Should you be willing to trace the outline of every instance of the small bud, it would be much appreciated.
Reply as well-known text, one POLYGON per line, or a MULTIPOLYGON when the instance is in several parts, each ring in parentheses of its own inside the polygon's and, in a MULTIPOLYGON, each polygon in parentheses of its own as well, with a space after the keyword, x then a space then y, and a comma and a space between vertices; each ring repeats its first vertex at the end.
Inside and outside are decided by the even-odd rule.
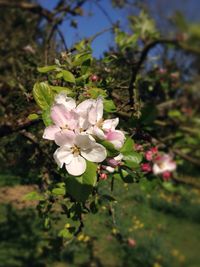
POLYGON ((101 181, 102 180, 106 180, 108 177, 109 176, 105 173, 101 173, 100 176, 101 181))
POLYGON ((136 245, 136 241, 133 239, 132 238, 128 238, 127 242, 128 240, 128 245, 131 247, 135 247, 136 245))
POLYGON ((148 163, 145 163, 141 164, 141 170, 144 172, 151 172, 152 170, 151 165, 148 163))
POLYGON ((171 177, 171 173, 169 171, 165 171, 162 175, 162 177, 164 181, 168 181, 171 177))
POLYGON ((160 67, 158 71, 160 75, 161 74, 164 74, 168 71, 165 69, 161 68, 160 67))
POLYGON ((158 148, 157 147, 153 147, 149 150, 154 154, 156 154, 158 152, 158 148))
POLYGON ((134 144, 133 149, 135 149, 137 151, 143 151, 143 146, 139 144, 134 144))
POLYGON ((149 150, 145 152, 145 157, 147 161, 152 161, 153 157, 153 152, 150 150, 149 150))
POLYGON ((96 75, 92 75, 91 74, 90 79, 92 82, 97 82, 99 79, 100 78, 96 75))

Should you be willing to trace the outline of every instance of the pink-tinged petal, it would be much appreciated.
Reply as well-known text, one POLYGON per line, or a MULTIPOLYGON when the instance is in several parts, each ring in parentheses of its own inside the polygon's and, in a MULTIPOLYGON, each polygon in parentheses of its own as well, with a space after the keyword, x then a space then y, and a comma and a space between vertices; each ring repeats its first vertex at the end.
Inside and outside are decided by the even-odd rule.
POLYGON ((100 162, 104 161, 107 156, 106 148, 101 145, 96 143, 95 144, 92 148, 85 150, 81 150, 81 154, 83 157, 89 161, 94 162, 100 162))
POLYGON ((74 130, 78 128, 79 118, 78 114, 72 110, 71 111, 66 113, 66 117, 68 122, 67 121, 67 125, 69 129, 74 130))
POLYGON ((59 132, 60 130, 60 128, 59 127, 55 125, 51 125, 51 126, 46 127, 43 134, 43 138, 46 139, 51 140, 55 140, 55 134, 59 132))
POLYGON ((76 107, 76 103, 74 99, 70 97, 67 97, 67 93, 63 91, 64 92, 62 92, 57 95, 56 95, 55 99, 55 103, 58 104, 62 104, 69 110, 75 109, 76 107))
POLYGON ((64 127, 66 126, 68 122, 67 115, 68 112, 64 105, 60 104, 57 104, 53 106, 51 110, 51 117, 53 121, 55 124, 56 125, 60 127, 64 127))
POLYGON ((104 140, 106 137, 104 133, 99 127, 95 126, 93 128, 93 135, 97 136, 97 138, 104 140))
POLYGON ((125 136, 123 132, 119 130, 114 130, 116 131, 111 131, 107 133, 106 134, 106 140, 110 141, 114 146, 116 149, 120 149, 123 145, 125 140, 125 136))
POLYGON ((71 161, 73 157, 73 154, 72 154, 70 149, 66 147, 63 147, 59 148, 55 151, 54 155, 53 155, 56 162, 61 169, 63 165, 64 164, 69 164, 71 161))
POLYGON ((106 134, 106 139, 109 141, 116 140, 120 141, 124 141, 125 137, 124 133, 122 131, 116 130, 114 131, 110 131, 107 133, 106 134))
POLYGON ((61 130, 61 131, 56 133, 55 136, 55 143, 59 146, 65 146, 70 148, 71 147, 74 145, 75 136, 76 136, 74 132, 70 130, 64 129, 65 130, 61 130))
POLYGON ((77 134, 75 138, 75 143, 74 141, 75 145, 76 145, 82 150, 84 150, 89 149, 93 147, 95 143, 95 139, 88 134, 84 133, 80 134, 77 134))
POLYGON ((102 127, 104 131, 114 131, 117 126, 119 122, 119 118, 114 118, 116 119, 109 119, 104 121, 102 127))
POLYGON ((167 167, 167 170, 165 171, 174 172, 172 171, 176 170, 176 163, 174 161, 170 161, 170 163, 169 161, 166 167, 167 167))
POLYGON ((66 127, 72 130, 76 129, 78 125, 78 114, 72 110, 70 111, 62 104, 57 104, 53 106, 51 110, 51 117, 54 123, 58 126, 62 128, 64 128, 66 127))
POLYGON ((70 163, 65 165, 66 169, 68 172, 70 174, 74 176, 79 176, 83 174, 85 172, 86 168, 86 162, 84 158, 80 156, 73 156, 73 157, 70 163))

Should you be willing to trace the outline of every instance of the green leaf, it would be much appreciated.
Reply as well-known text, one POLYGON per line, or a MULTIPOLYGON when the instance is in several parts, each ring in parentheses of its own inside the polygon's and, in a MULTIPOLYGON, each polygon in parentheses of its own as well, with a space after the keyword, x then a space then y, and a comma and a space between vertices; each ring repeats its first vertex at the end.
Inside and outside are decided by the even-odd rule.
POLYGON ((180 118, 182 115, 180 111, 178 110, 171 110, 168 112, 168 116, 172 118, 180 118))
POLYGON ((71 96, 75 95, 74 94, 74 93, 71 89, 67 87, 57 86, 50 86, 53 91, 57 93, 64 92, 68 95, 71 96))
POLYGON ((58 236, 66 239, 70 239, 73 238, 73 234, 69 232, 69 230, 65 228, 61 230, 60 230, 58 234, 58 236))
POLYGON ((79 54, 75 55, 73 62, 73 66, 80 66, 87 61, 87 63, 88 61, 90 66, 92 59, 92 57, 91 52, 86 52, 79 54))
POLYGON ((104 97, 103 98, 107 97, 107 95, 106 91, 100 88, 93 87, 89 89, 88 92, 90 94, 91 98, 97 99, 95 98, 98 98, 100 96, 104 97))
POLYGON ((60 72, 56 74, 56 79, 60 79, 63 78, 63 74, 64 73, 60 72))
POLYGON ((31 192, 25 195, 24 198, 26 200, 35 200, 39 201, 44 200, 44 197, 42 195, 35 191, 34 191, 32 192, 31 192))
POLYGON ((57 196, 62 195, 63 197, 66 193, 66 192, 65 188, 55 188, 52 190, 52 194, 57 196))
POLYGON ((82 202, 86 201, 92 191, 93 187, 96 185, 97 177, 97 164, 87 161, 87 167, 85 172, 82 176, 78 177, 70 177, 66 179, 66 183, 67 191, 75 200, 82 202))
POLYGON ((50 116, 50 107, 45 110, 43 110, 42 114, 42 118, 44 123, 46 127, 52 125, 53 124, 52 120, 50 116))
POLYGON ((123 159, 128 167, 133 168, 139 167, 138 166, 139 164, 142 160, 142 155, 136 152, 132 151, 130 152, 126 152, 122 153, 123 155, 123 159))
POLYGON ((45 110, 46 109, 50 107, 53 102, 53 95, 52 91, 50 87, 47 83, 43 82, 39 83, 36 83, 33 88, 33 95, 36 102, 40 108, 45 110))
POLYGON ((111 100, 104 99, 103 101, 104 105, 104 110, 109 113, 115 112, 116 111, 116 107, 113 101, 111 100))
POLYGON ((28 119, 32 121, 33 120, 37 120, 39 118, 38 114, 34 113, 32 115, 31 113, 28 117, 28 119))
POLYGON ((115 155, 119 154, 119 151, 115 149, 114 145, 110 142, 109 141, 105 141, 104 139, 104 141, 100 140, 99 143, 105 147, 107 151, 107 156, 111 157, 113 156, 117 156, 115 155))
POLYGON ((147 192, 152 192, 153 189, 157 186, 158 182, 157 180, 150 181, 146 178, 142 178, 142 180, 141 178, 139 182, 140 188, 141 190, 147 192))
POLYGON ((38 72, 42 73, 46 73, 50 71, 56 70, 57 69, 57 65, 53 65, 49 66, 39 67, 37 68, 38 72))
POLYGON ((126 183, 132 183, 134 182, 134 178, 132 174, 131 176, 128 172, 129 171, 123 170, 125 169, 120 169, 119 172, 120 173, 114 174, 114 178, 118 180, 121 180, 126 183))
POLYGON ((75 83, 75 79, 74 75, 70 72, 66 70, 62 70, 63 78, 66 82, 75 83))
POLYGON ((126 140, 123 146, 120 151, 122 154, 128 152, 132 152, 134 148, 134 142, 132 138, 131 137, 127 137, 129 138, 126 138, 126 140))

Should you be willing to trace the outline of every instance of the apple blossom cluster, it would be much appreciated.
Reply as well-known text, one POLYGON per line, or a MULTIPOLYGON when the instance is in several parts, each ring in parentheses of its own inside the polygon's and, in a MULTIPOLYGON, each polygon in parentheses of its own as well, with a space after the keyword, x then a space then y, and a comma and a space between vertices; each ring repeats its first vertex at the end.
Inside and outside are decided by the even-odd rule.
POLYGON ((43 136, 44 139, 52 140, 59 146, 54 154, 54 159, 60 168, 65 167, 69 174, 76 176, 82 175, 86 169, 86 160, 97 163, 103 162, 107 156, 106 148, 100 143, 100 140, 106 140, 113 144, 113 145, 117 151, 123 146, 125 139, 124 133, 116 128, 119 122, 118 118, 103 120, 103 99, 100 97, 96 99, 89 99, 82 102, 77 105, 75 100, 67 95, 64 91, 55 96, 54 105, 51 107, 50 116, 53 124, 45 128, 43 136))
MULTIPOLYGON (((162 154, 158 151, 157 147, 153 147, 146 151, 144 155, 147 162, 142 164, 141 165, 141 170, 146 173, 152 173, 155 175, 162 175, 163 180, 169 180, 171 176, 171 173, 176 170, 176 163, 171 156, 171 155, 164 153, 166 154, 162 154)), ((141 145, 136 145, 136 149, 139 150, 143 149, 142 148, 141 145)))

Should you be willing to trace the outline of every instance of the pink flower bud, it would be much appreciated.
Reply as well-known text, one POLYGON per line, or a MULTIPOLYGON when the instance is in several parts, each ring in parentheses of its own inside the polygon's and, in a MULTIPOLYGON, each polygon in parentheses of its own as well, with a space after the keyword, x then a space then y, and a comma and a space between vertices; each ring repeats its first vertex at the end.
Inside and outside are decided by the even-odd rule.
POLYGON ((114 168, 118 166, 119 165, 119 161, 118 161, 113 158, 109 158, 111 159, 107 159, 108 164, 112 167, 114 168))
POLYGON ((97 82, 99 79, 100 78, 96 75, 92 75, 91 74, 90 79, 92 82, 97 82))
POLYGON ((108 177, 109 176, 105 173, 101 173, 100 176, 101 181, 102 180, 106 180, 108 177))
POLYGON ((157 147, 153 147, 149 150, 154 154, 156 154, 158 152, 158 148, 157 147))
POLYGON ((178 79, 179 77, 179 72, 174 72, 170 74, 171 78, 174 79, 178 79))
POLYGON ((165 171, 162 175, 162 177, 164 181, 168 181, 171 177, 171 173, 169 171, 165 171))
POLYGON ((153 157, 153 152, 150 150, 149 150, 145 152, 145 157, 147 161, 152 161, 153 157))
POLYGON ((131 247, 135 247, 136 245, 136 241, 134 239, 130 238, 128 238, 128 245, 131 247))
POLYGON ((161 74, 164 74, 168 71, 166 69, 160 68, 159 68, 158 72, 161 74))
POLYGON ((137 151, 143 151, 143 146, 139 144, 134 144, 133 150, 134 149, 137 151))
POLYGON ((141 164, 141 170, 144 172, 151 172, 152 169, 150 164, 148 163, 145 163, 141 164))

